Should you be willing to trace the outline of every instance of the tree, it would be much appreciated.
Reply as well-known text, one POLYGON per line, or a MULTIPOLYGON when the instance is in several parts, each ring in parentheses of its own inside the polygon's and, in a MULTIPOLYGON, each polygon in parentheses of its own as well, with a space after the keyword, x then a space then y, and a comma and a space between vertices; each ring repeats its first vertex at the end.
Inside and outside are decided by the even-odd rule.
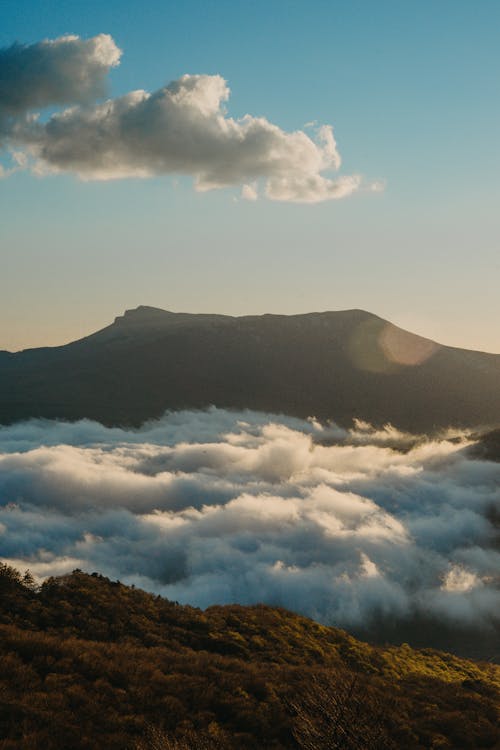
POLYGON ((397 747, 390 738, 388 729, 387 700, 383 703, 377 691, 368 681, 366 677, 346 670, 332 669, 319 674, 315 674, 304 688, 300 696, 290 702, 290 707, 294 715, 293 734, 300 748, 304 750, 389 750, 397 747))

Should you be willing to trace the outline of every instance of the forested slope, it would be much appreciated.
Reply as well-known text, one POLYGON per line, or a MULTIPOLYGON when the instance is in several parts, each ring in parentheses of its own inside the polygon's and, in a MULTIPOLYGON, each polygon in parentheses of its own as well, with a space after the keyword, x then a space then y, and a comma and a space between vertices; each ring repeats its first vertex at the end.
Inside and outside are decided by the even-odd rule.
POLYGON ((0 567, 0 750, 90 750, 94 748, 152 750, 164 748, 346 748, 500 748, 498 725, 500 667, 478 663, 430 650, 416 651, 406 647, 375 648, 358 641, 342 631, 320 625, 286 611, 264 606, 223 606, 202 611, 174 603, 101 577, 78 572, 45 582, 40 589, 8 566, 0 567))

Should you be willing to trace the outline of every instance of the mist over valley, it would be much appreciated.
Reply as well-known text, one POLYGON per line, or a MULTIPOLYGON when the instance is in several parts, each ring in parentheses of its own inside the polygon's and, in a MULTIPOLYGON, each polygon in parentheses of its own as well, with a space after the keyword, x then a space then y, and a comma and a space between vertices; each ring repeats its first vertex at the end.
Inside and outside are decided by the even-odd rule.
POLYGON ((0 556, 12 566, 29 570, 40 580, 79 569, 101 573, 178 601, 201 607, 225 603, 278 605, 380 642, 391 641, 452 649, 470 656, 496 659, 500 605, 500 560, 498 514, 500 495, 500 463, 482 458, 483 441, 465 431, 446 431, 433 437, 406 433, 389 426, 379 429, 359 421, 350 429, 316 421, 250 411, 212 409, 171 412, 138 428, 107 427, 91 421, 66 422, 35 419, 0 428, 0 556))

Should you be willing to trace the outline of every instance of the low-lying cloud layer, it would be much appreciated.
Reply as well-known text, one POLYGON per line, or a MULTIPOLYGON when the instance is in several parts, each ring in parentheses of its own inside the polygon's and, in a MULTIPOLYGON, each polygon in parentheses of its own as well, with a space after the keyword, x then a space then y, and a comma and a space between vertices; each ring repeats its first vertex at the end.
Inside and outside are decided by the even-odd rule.
POLYGON ((84 179, 105 180, 128 177, 145 177, 170 174, 186 174, 194 177, 197 189, 204 190, 234 185, 242 185, 242 197, 255 201, 263 181, 265 194, 272 200, 315 202, 347 196, 360 188, 361 178, 357 175, 331 177, 324 173, 339 170, 341 162, 331 125, 318 126, 314 139, 302 131, 286 132, 263 117, 246 116, 237 120, 228 116, 225 107, 230 92, 225 80, 220 75, 185 75, 152 93, 138 89, 116 99, 97 101, 105 92, 107 76, 111 68, 119 64, 121 53, 109 35, 101 34, 88 40, 67 36, 27 46, 16 45, 0 51, 0 142, 12 153, 11 169, 3 168, 3 174, 29 167, 39 174, 64 171, 73 173, 84 179), (36 111, 52 105, 74 105, 42 119, 36 111))
POLYGON ((237 413, 213 409, 202 412, 178 412, 136 430, 109 429, 92 422, 64 423, 36 421, 0 428, 0 555, 5 560, 40 577, 67 572, 77 567, 102 573, 181 601, 204 607, 213 603, 260 602, 282 605, 328 623, 349 627, 365 626, 379 616, 431 615, 450 623, 487 627, 498 622, 500 607, 500 550, 494 515, 500 500, 500 464, 470 459, 464 439, 448 436, 430 441, 388 430, 376 432, 362 423, 349 433, 307 421, 250 412, 237 413))

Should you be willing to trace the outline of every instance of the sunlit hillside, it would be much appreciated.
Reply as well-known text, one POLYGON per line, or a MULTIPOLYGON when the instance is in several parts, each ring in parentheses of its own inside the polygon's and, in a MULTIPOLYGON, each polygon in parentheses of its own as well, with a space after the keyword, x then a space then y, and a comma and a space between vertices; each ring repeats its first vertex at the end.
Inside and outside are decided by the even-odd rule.
POLYGON ((432 650, 416 651, 407 646, 376 649, 349 636, 346 632, 323 626, 284 610, 261 606, 217 606, 204 611, 186 607, 103 578, 79 572, 48 580, 38 589, 29 573, 24 576, 4 565, 0 569, 0 750, 92 750, 99 747, 108 750, 156 750, 172 748, 276 748, 380 748, 499 748, 498 714, 500 691, 500 668, 491 664, 479 664, 432 650))

